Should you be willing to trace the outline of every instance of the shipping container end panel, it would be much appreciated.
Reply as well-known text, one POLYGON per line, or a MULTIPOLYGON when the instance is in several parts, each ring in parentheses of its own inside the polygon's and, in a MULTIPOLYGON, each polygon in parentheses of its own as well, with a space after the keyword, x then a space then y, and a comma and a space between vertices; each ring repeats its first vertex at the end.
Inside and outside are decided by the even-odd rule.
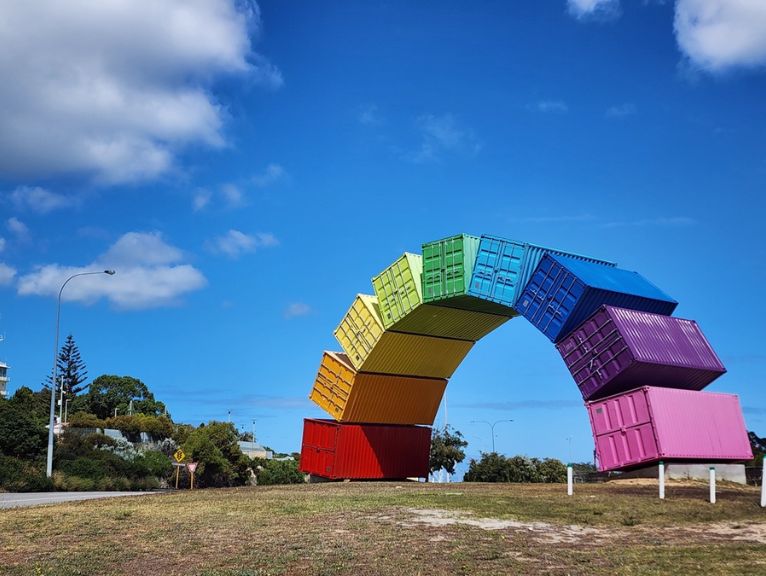
POLYGON ((422 288, 421 284, 422 266, 421 255, 406 253, 372 280, 372 284, 378 301, 383 327, 388 328, 422 303, 422 288))
POLYGON ((518 280, 524 249, 524 243, 486 235, 481 238, 468 292, 471 295, 505 305, 512 308, 519 289, 518 280))
POLYGON ((375 346, 382 335, 384 330, 377 300, 374 296, 359 294, 356 298, 334 333, 337 340, 353 365, 358 369, 375 346))
POLYGON ((438 241, 423 244, 422 249, 423 263, 422 286, 423 302, 438 302, 442 300, 464 295, 467 291, 476 256, 479 241, 478 237, 463 234, 438 241))

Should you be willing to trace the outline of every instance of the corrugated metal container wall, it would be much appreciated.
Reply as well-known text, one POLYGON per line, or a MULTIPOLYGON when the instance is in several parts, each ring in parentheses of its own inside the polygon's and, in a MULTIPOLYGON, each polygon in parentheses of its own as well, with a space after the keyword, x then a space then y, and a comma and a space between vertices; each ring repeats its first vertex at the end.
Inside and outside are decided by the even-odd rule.
POLYGON ((374 296, 358 295, 348 312, 334 333, 338 341, 354 367, 358 371, 432 378, 450 378, 474 344, 472 341, 428 336, 388 331, 384 331, 377 305, 377 300, 374 296))
POLYGON ((643 387, 622 394, 586 404, 590 418, 600 470, 616 470, 661 460, 698 461, 738 461, 753 458, 738 399, 735 395, 652 387, 643 387))
POLYGON ((357 368, 358 371, 435 378, 450 378, 473 346, 473 342, 460 340, 386 331, 371 352, 357 368))
POLYGON ((428 427, 369 424, 343 424, 329 420, 305 419, 300 464, 301 471, 330 479, 402 479, 410 477, 427 478, 431 431, 428 427))
POLYGON ((564 338, 602 305, 609 305, 665 315, 671 315, 678 303, 636 272, 604 266, 598 264, 545 254, 516 305, 516 309, 553 342, 557 342, 564 338))
POLYGON ((309 398, 339 421, 353 422, 432 425, 447 384, 447 379, 419 378, 380 374, 357 373, 346 354, 325 351, 314 386, 309 398))
POLYGON ((385 329, 400 332, 476 341, 509 320, 507 316, 485 313, 429 304, 422 304, 421 268, 422 264, 421 256, 405 253, 401 258, 373 279, 373 284, 379 304, 381 318, 385 329))
POLYGON ((514 307, 539 263, 545 254, 559 255, 610 267, 615 267, 614 263, 577 254, 487 235, 483 235, 480 240, 478 253, 468 293, 473 296, 490 300, 509 307, 514 307))
POLYGON ((603 306, 557 345, 558 349, 585 399, 590 400, 626 391, 641 386, 654 386, 701 390, 726 371, 718 357, 694 321, 609 306, 603 306))
POLYGON ((468 295, 479 244, 480 237, 462 234, 444 239, 422 244, 423 263, 422 286, 423 302, 462 309, 513 317, 518 314, 512 308, 478 297, 468 295))

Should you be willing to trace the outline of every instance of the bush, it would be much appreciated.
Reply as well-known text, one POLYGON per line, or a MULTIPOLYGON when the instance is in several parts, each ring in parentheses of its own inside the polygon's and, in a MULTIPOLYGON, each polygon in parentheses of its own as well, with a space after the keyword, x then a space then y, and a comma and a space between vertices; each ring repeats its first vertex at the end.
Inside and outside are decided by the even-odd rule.
POLYGON ((39 465, 13 457, 0 454, 0 487, 7 491, 18 492, 33 492, 48 491, 53 488, 53 483, 45 474, 43 467, 39 465))
POLYGON ((305 482, 305 477, 303 473, 299 471, 297 462, 293 460, 267 460, 265 465, 261 463, 259 471, 257 469, 257 480, 259 485, 296 484, 300 484, 305 482))
POLYGON ((566 466, 557 459, 545 459, 541 461, 536 458, 531 458, 524 456, 505 457, 496 453, 483 453, 479 461, 472 459, 469 465, 469 469, 463 480, 467 482, 526 482, 536 483, 547 482, 564 482, 566 478, 566 466))

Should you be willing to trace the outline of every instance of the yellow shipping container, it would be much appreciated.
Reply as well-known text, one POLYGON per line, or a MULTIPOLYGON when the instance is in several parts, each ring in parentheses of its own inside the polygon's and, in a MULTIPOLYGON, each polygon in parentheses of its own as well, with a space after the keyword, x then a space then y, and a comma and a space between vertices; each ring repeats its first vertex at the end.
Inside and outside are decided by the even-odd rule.
POLYGON ((435 378, 449 378, 454 372, 473 346, 474 342, 470 341, 388 331, 384 330, 376 298, 368 295, 358 295, 351 307, 334 333, 342 348, 357 371, 435 378))
POLYGON ((310 397, 313 401, 338 421, 349 422, 432 425, 447 384, 447 379, 424 378, 357 372, 345 354, 325 351, 310 397))

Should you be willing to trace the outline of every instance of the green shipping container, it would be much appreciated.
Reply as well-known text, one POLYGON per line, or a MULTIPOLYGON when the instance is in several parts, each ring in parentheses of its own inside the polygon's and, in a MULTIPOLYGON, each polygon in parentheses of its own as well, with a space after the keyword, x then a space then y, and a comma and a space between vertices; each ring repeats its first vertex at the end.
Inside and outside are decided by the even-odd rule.
POLYGON ((516 311, 510 307, 474 296, 468 295, 473 269, 475 264, 480 242, 480 237, 465 234, 461 234, 422 245, 422 288, 423 302, 467 310, 482 312, 504 316, 510 318, 518 315, 516 311))
MULTIPOLYGON (((471 310, 423 303, 422 294, 422 258, 418 255, 406 253, 372 280, 378 301, 381 318, 386 330, 470 341, 476 341, 508 320, 510 316, 471 310)), ((495 307, 504 308, 503 306, 492 303, 495 307)))

